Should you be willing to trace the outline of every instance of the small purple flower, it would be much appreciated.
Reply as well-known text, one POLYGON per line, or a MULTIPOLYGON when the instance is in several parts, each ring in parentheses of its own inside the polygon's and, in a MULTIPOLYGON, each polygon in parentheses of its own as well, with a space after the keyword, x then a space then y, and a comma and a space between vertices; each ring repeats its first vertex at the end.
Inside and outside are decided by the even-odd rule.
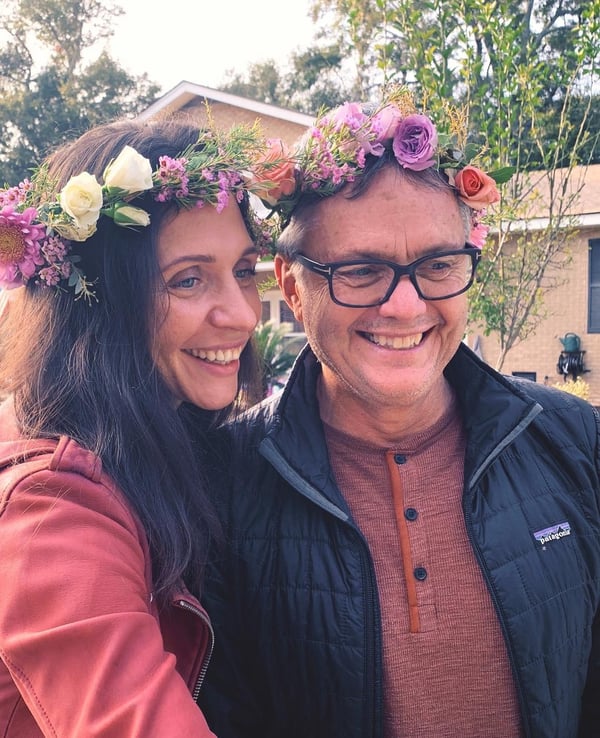
POLYGON ((229 193, 226 189, 221 189, 217 195, 217 202, 216 209, 217 213, 221 213, 226 206, 228 205, 229 201, 229 193))
POLYGON ((183 197, 180 193, 184 193, 183 196, 187 196, 189 189, 188 187, 189 179, 185 168, 188 160, 183 157, 177 159, 167 156, 161 156, 159 159, 159 167, 155 176, 160 180, 160 190, 154 195, 154 199, 158 202, 166 202, 178 197, 183 197))
POLYGON ((48 267, 41 269, 38 275, 39 277, 40 283, 42 283, 49 287, 53 287, 57 285, 61 279, 61 275, 59 270, 53 265, 48 267))
POLYGON ((41 250, 47 262, 50 264, 57 262, 61 262, 64 260, 66 253, 66 245, 58 236, 51 236, 44 241, 41 246, 41 250))
POLYGON ((31 188, 31 183, 27 178, 16 186, 0 191, 0 208, 9 205, 17 205, 25 202, 28 192, 31 188))
POLYGON ((399 123, 393 138, 393 151, 398 162, 405 168, 417 171, 421 171, 435 164, 435 155, 438 142, 437 132, 435 127, 428 117, 420 114, 413 114, 406 117, 399 123))

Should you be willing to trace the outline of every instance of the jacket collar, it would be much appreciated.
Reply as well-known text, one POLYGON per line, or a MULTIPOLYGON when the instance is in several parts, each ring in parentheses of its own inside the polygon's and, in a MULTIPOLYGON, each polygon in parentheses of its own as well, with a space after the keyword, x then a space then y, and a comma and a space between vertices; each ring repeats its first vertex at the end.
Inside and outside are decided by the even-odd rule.
MULTIPOLYGON (((484 469, 543 409, 518 384, 500 374, 483 362, 462 342, 445 371, 445 375, 456 393, 467 438, 467 449, 465 463, 465 478, 471 487, 476 483, 484 469)), ((323 428, 320 418, 316 389, 321 366, 307 344, 299 355, 286 386, 280 396, 271 400, 263 406, 271 417, 267 445, 284 456, 294 471, 319 490, 328 490, 328 496, 340 507, 347 509, 331 476, 323 428)))

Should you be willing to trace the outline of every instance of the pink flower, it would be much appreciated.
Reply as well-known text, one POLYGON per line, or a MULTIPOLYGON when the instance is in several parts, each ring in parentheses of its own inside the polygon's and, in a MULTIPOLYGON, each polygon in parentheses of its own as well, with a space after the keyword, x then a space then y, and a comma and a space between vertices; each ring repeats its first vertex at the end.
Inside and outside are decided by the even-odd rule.
POLYGON ((374 142, 383 144, 390 140, 392 140, 402 119, 402 115, 399 109, 394 105, 387 105, 374 115, 371 122, 372 130, 375 136, 374 142))
POLYGON ((368 121, 368 116, 363 113, 360 104, 347 102, 327 114, 321 121, 321 125, 331 123, 335 131, 340 131, 345 125, 354 132, 363 126, 368 121))
POLYGON ((28 208, 23 213, 16 212, 13 205, 7 205, 0 210, 0 286, 9 289, 24 285, 35 273, 37 265, 45 264, 40 252, 41 242, 46 238, 45 229, 42 225, 32 223, 37 216, 36 208, 28 208))
POLYGON ((489 227, 487 225, 480 222, 475 222, 471 229, 469 239, 469 243, 473 246, 477 248, 482 249, 485 244, 486 239, 489 231, 489 227))
POLYGON ((23 203, 26 199, 27 193, 31 188, 31 184, 30 181, 26 179, 17 186, 16 186, 0 191, 0 207, 3 207, 7 205, 15 205, 23 203))
POLYGON ((154 199, 159 202, 165 202, 177 198, 183 198, 190 192, 188 187, 189 179, 185 169, 188 159, 183 157, 177 159, 167 156, 161 156, 159 159, 159 168, 154 176, 159 179, 160 189, 154 196, 154 199))
POLYGON ((500 195, 495 182, 490 176, 486 174, 476 167, 468 165, 454 175, 454 184, 458 190, 460 199, 464 201, 467 205, 475 210, 482 210, 489 204, 495 203, 500 200, 500 195))
POLYGON ((405 168, 417 171, 421 171, 435 164, 435 155, 438 141, 436 128, 427 116, 419 114, 412 114, 400 121, 393 138, 393 151, 398 162, 405 168))

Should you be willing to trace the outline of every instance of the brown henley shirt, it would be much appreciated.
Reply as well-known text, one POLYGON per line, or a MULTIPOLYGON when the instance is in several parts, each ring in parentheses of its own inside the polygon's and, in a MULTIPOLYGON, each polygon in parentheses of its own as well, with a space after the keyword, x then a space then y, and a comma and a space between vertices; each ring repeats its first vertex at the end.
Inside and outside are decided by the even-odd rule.
POLYGON ((521 738, 518 705, 506 648, 495 611, 467 535, 461 507, 465 438, 458 409, 454 405, 429 431, 402 437, 395 448, 377 448, 325 425, 326 439, 335 478, 370 548, 374 563, 382 613, 385 738, 521 738))

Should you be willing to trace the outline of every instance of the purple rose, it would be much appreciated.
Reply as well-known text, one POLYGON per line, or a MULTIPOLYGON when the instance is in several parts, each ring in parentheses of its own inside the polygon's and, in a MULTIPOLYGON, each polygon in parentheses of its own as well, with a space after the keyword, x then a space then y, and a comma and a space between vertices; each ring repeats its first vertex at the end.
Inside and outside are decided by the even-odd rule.
POLYGON ((435 154, 438 142, 437 133, 434 125, 428 117, 418 114, 413 114, 406 117, 399 123, 393 138, 393 151, 398 162, 405 168, 417 171, 423 170, 435 164, 435 154))

